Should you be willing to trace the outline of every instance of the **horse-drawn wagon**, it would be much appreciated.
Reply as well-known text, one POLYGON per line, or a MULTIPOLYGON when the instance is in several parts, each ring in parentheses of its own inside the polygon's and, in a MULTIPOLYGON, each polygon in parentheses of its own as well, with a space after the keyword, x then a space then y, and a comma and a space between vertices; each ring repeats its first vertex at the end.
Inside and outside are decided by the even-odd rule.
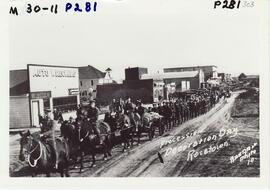
POLYGON ((148 113, 144 113, 144 115, 142 117, 142 121, 141 132, 147 132, 150 140, 154 137, 156 129, 158 128, 160 136, 164 131, 162 124, 162 120, 163 116, 159 115, 158 113, 152 112, 146 112, 148 113))

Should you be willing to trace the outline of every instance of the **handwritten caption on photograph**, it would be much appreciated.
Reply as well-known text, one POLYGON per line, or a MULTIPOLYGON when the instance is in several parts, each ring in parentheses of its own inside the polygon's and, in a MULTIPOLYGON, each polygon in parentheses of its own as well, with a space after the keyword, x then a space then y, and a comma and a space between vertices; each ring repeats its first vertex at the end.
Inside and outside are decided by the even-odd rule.
POLYGON ((251 156, 256 154, 256 152, 255 148, 258 144, 256 142, 254 143, 250 146, 247 147, 242 150, 237 154, 233 156, 230 157, 230 163, 232 164, 238 161, 239 159, 239 162, 243 162, 243 161, 247 160, 247 165, 249 165, 254 162, 255 158, 251 156))
POLYGON ((92 13, 96 12, 98 7, 98 3, 96 2, 85 1, 83 2, 74 3, 68 2, 56 4, 46 4, 45 2, 39 3, 41 4, 35 3, 26 3, 20 6, 15 4, 11 5, 9 10, 9 14, 19 16, 17 15, 26 14, 30 15, 33 14, 53 14, 53 15, 61 13, 67 13, 65 14, 74 13, 79 13, 77 14, 84 13, 92 13))
MULTIPOLYGON (((187 161, 192 161, 196 158, 200 156, 204 156, 211 153, 218 151, 229 146, 230 146, 228 139, 237 136, 238 132, 238 128, 234 127, 236 128, 229 129, 225 129, 225 128, 220 129, 218 134, 211 134, 205 137, 202 137, 198 139, 191 142, 180 145, 181 146, 168 147, 165 152, 164 157, 174 156, 175 154, 183 152, 191 148, 193 148, 194 149, 189 151, 187 155, 187 161), (207 144, 205 143, 209 143, 209 146, 199 151, 194 150, 197 146, 207 144), (226 137, 227 140, 221 141, 221 139, 226 137)), ((173 138, 167 141, 165 141, 161 142, 160 148, 162 148, 168 145, 178 142, 196 135, 200 133, 196 131, 193 132, 189 134, 188 132, 186 135, 173 137, 173 138)))

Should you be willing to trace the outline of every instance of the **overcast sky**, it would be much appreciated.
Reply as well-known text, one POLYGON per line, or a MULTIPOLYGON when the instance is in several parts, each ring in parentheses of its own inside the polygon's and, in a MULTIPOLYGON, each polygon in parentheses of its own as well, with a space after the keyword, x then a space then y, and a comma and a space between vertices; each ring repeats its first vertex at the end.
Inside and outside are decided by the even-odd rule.
MULTIPOLYGON (((258 73, 258 60, 260 56, 260 48, 259 37, 262 31, 261 23, 259 19, 259 7, 249 8, 241 8, 237 10, 231 10, 213 9, 214 0, 104 0, 98 2, 97 13, 71 14, 61 13, 61 4, 59 14, 54 16, 44 15, 23 15, 10 17, 10 69, 19 69, 26 68, 26 64, 41 64, 75 66, 91 65, 103 71, 108 67, 112 69, 115 79, 124 78, 124 68, 138 66, 147 67, 151 73, 166 67, 209 65, 218 65, 218 71, 236 74, 243 73, 258 73)), ((42 0, 42 3, 50 2, 42 0)), ((22 4, 23 0, 18 1, 22 4)), ((81 0, 77 2, 85 2, 81 0)))

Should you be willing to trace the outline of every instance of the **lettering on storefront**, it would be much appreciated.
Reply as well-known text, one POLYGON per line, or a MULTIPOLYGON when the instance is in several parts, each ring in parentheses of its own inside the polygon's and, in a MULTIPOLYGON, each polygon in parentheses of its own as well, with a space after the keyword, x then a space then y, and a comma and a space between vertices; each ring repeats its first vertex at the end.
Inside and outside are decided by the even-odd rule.
POLYGON ((63 77, 72 78, 76 77, 77 72, 72 70, 59 69, 58 67, 58 69, 48 68, 38 68, 33 70, 32 77, 41 77, 45 78, 50 77, 61 78, 63 77))

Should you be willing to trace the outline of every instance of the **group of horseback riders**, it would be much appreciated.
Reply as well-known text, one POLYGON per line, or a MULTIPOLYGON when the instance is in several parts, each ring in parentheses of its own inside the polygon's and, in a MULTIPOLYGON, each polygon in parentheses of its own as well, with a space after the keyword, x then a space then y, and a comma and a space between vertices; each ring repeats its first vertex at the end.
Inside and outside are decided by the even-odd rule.
MULTIPOLYGON (((146 106, 140 100, 132 101, 130 97, 125 101, 120 98, 119 100, 113 99, 108 111, 105 115, 105 117, 102 123, 108 126, 104 136, 108 139, 110 137, 116 137, 115 132, 120 125, 119 129, 122 136, 122 143, 128 144, 131 139, 133 144, 133 134, 137 132, 138 138, 138 145, 140 140, 140 135, 148 125, 149 129, 146 129, 147 132, 152 133, 151 139, 154 135, 156 129, 156 125, 154 128, 149 127, 149 123, 154 124, 152 120, 156 119, 160 134, 173 128, 172 127, 205 113, 211 109, 222 97, 229 97, 230 95, 229 91, 213 90, 206 90, 201 92, 197 92, 185 97, 176 97, 146 106)), ((78 138, 79 142, 80 143, 94 135, 96 140, 96 145, 100 144, 106 147, 109 143, 114 144, 110 141, 105 146, 103 135, 100 131, 100 123, 98 120, 100 111, 96 106, 95 100, 91 100, 89 105, 87 107, 79 105, 76 112, 76 118, 70 117, 68 121, 63 120, 62 114, 59 110, 55 109, 51 112, 47 112, 44 117, 40 116, 41 135, 40 133, 41 140, 50 145, 55 155, 55 164, 54 168, 58 169, 58 161, 59 155, 57 150, 55 129, 61 124, 61 134, 63 129, 67 129, 67 126, 71 126, 75 129, 71 132, 78 131, 80 137, 80 131, 84 130, 85 132, 82 138, 78 138)), ((113 145, 109 145, 109 149, 113 148, 113 145)), ((89 148, 89 143, 84 145, 89 148)), ((108 154, 110 155, 110 149, 108 154)))
POLYGON ((154 103, 148 107, 143 106, 141 100, 136 100, 133 104, 129 97, 125 102, 121 97, 119 100, 113 99, 110 108, 110 113, 124 113, 130 116, 132 121, 132 114, 136 113, 140 114, 141 119, 145 113, 153 112, 157 113, 163 117, 163 125, 165 125, 165 129, 171 129, 172 125, 180 124, 188 120, 203 114, 210 110, 217 103, 221 97, 229 97, 230 95, 229 90, 225 91, 226 90, 206 90, 201 92, 197 92, 188 96, 182 97, 175 97, 168 100, 161 101, 157 103, 154 103))
MULTIPOLYGON (((58 157, 56 144, 55 140, 56 138, 55 131, 57 127, 58 126, 62 124, 64 120, 63 121, 62 113, 56 109, 54 109, 52 113, 48 110, 46 112, 44 116, 39 116, 39 121, 41 128, 41 140, 45 141, 53 147, 55 154, 55 167, 57 170, 58 166, 58 157)), ((98 108, 95 106, 95 102, 93 99, 90 103, 90 105, 87 110, 86 114, 84 114, 81 106, 79 104, 77 111, 77 116, 75 120, 73 117, 69 117, 68 123, 73 125, 77 128, 85 127, 85 130, 89 131, 89 134, 94 134, 98 137, 96 138, 99 139, 99 134, 100 134, 97 129, 97 123, 99 112, 98 108)))

